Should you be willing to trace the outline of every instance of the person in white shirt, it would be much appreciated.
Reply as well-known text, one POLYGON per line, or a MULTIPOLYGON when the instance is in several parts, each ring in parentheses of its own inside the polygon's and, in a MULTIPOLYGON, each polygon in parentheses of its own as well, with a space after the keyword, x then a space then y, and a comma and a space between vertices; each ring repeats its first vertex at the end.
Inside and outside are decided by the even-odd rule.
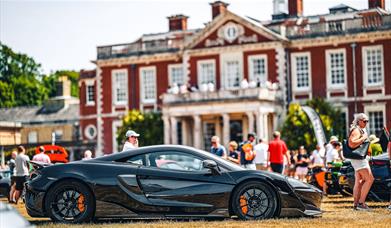
POLYGON ((40 146, 39 148, 39 152, 41 153, 34 155, 32 161, 34 161, 44 163, 50 164, 51 162, 50 158, 46 153, 45 155, 45 150, 43 146, 40 146))
POLYGON ((321 156, 320 153, 321 153, 321 149, 320 145, 316 145, 316 149, 314 150, 313 151, 310 157, 311 165, 313 167, 323 167, 324 165, 324 161, 321 156))
POLYGON ((338 138, 335 136, 331 136, 330 139, 329 143, 325 146, 325 154, 321 157, 325 157, 324 158, 326 162, 325 166, 326 164, 327 166, 327 158, 328 156, 332 157, 332 155, 327 155, 330 154, 331 154, 334 148, 333 145, 333 143, 338 142, 338 138))
POLYGON ((86 150, 84 153, 84 158, 83 156, 82 160, 87 160, 92 159, 92 152, 90 150, 86 150))
POLYGON ((126 141, 125 143, 122 151, 125 151, 134 149, 138 148, 138 137, 141 135, 132 130, 128 130, 126 133, 126 141))
POLYGON ((334 162, 339 161, 340 161, 340 158, 339 153, 341 150, 341 143, 337 142, 335 142, 331 145, 333 145, 333 149, 329 152, 327 152, 326 157, 326 163, 327 165, 334 162))
POLYGON ((24 184, 27 180, 27 178, 29 175, 29 164, 30 160, 28 156, 26 155, 25 154, 25 148, 22 146, 18 146, 18 153, 19 153, 15 159, 15 184, 16 182, 15 190, 16 188, 15 195, 15 201, 12 202, 16 204, 17 204, 19 199, 22 194, 24 188, 24 184))
POLYGON ((254 160, 256 165, 256 169, 259 170, 267 170, 268 166, 268 147, 269 147, 267 143, 264 139, 259 139, 259 142, 256 146, 255 144, 254 151, 256 152, 256 156, 254 160))

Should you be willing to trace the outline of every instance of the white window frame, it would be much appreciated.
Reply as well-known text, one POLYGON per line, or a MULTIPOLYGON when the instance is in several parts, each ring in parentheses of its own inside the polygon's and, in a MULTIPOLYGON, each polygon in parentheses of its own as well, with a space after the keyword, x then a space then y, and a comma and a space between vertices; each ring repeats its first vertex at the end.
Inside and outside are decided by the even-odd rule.
POLYGON ((258 55, 252 55, 248 56, 248 67, 249 81, 253 81, 258 82, 255 80, 256 76, 254 74, 254 66, 253 61, 256 60, 262 59, 264 61, 265 65, 264 70, 265 68, 265 80, 264 82, 268 81, 268 62, 267 55, 265 54, 262 54, 258 55))
POLYGON ((362 47, 362 62, 363 66, 362 67, 363 71, 364 87, 377 87, 384 86, 385 81, 384 66, 384 53, 383 46, 381 45, 373 45, 371 46, 366 46, 362 47), (368 84, 368 70, 367 55, 367 51, 372 50, 377 50, 380 49, 382 54, 381 63, 381 72, 382 76, 381 78, 381 82, 368 84))
POLYGON ((117 70, 112 70, 112 93, 113 101, 112 103, 117 106, 123 106, 128 104, 128 70, 126 69, 115 69, 117 70), (116 74, 118 74, 119 73, 124 73, 125 75, 126 91, 126 99, 123 101, 118 101, 117 99, 116 84, 116 74))
POLYGON ((84 130, 84 134, 86 138, 92 140, 96 138, 97 134, 97 129, 95 125, 91 124, 90 124, 86 126, 84 130), (92 135, 90 135, 89 129, 92 129, 90 128, 94 129, 94 134, 92 135))
POLYGON ((38 143, 38 132, 36 131, 30 131, 27 136, 27 142, 30 143, 38 143), (32 138, 34 134, 35 140, 36 141, 32 140, 31 141, 31 136, 32 138))
POLYGON ((182 64, 171 64, 169 65, 168 66, 169 85, 172 86, 173 86, 174 83, 173 78, 173 73, 172 75, 173 69, 178 68, 176 69, 180 68, 182 71, 182 77, 183 81, 182 84, 186 84, 186 81, 184 71, 182 64))
POLYGON ((335 89, 344 90, 348 87, 346 87, 347 81, 347 73, 346 54, 346 49, 342 48, 343 49, 336 49, 326 50, 326 70, 327 84, 327 88, 332 90, 335 89), (340 54, 342 53, 343 55, 343 64, 344 76, 343 74, 344 79, 344 83, 334 84, 332 82, 331 54, 340 54))
POLYGON ((197 83, 200 89, 201 87, 201 80, 202 74, 201 76, 202 69, 202 65, 205 64, 212 64, 213 66, 214 73, 213 78, 214 82, 213 82, 216 87, 216 63, 215 59, 211 59, 209 60, 201 60, 197 61, 197 83))
POLYGON ((292 79, 293 91, 296 92, 311 92, 312 82, 312 74, 311 57, 311 53, 309 52, 298 52, 296 53, 292 53, 291 56, 291 60, 292 64, 291 65, 292 79), (306 87, 302 87, 298 88, 297 85, 297 64, 296 59, 297 57, 301 57, 303 56, 307 57, 308 61, 308 86, 306 87))
POLYGON ((95 104, 96 93, 95 82, 94 80, 87 80, 85 81, 86 95, 86 106, 94 106, 95 104), (94 87, 94 100, 89 100, 89 92, 88 87, 89 87, 92 86, 94 87))
MULTIPOLYGON (((364 112, 369 118, 369 112, 377 112, 381 111, 383 114, 383 124, 387 123, 387 121, 386 116, 387 118, 386 111, 386 104, 384 103, 376 103, 374 104, 370 104, 364 105, 364 112)), ((375 134, 375 132, 369 132, 369 134, 375 134)), ((368 126, 367 129, 369 131, 371 126, 368 126)), ((370 122, 369 124, 371 124, 370 122)))
POLYGON ((118 152, 118 146, 119 146, 116 140, 117 132, 118 128, 122 126, 122 121, 120 120, 114 120, 112 123, 112 153, 120 152, 121 150, 121 148, 118 152))
POLYGON ((140 83, 140 93, 141 97, 140 97, 142 105, 143 104, 154 104, 156 103, 157 91, 156 72, 156 67, 154 66, 150 66, 148 67, 141 67, 139 71, 140 83), (148 71, 152 70, 153 72, 153 73, 154 90, 155 90, 154 96, 153 98, 145 99, 144 83, 143 74, 144 71, 148 71))
POLYGON ((220 74, 222 78, 220 78, 223 83, 221 87, 225 89, 239 89, 242 81, 244 77, 243 72, 243 53, 241 52, 235 52, 233 53, 224 53, 220 55, 220 65, 221 71, 220 69, 221 74, 220 74), (226 63, 229 61, 236 61, 238 62, 239 80, 238 86, 228 86, 228 79, 227 75, 228 68, 227 70, 226 63))

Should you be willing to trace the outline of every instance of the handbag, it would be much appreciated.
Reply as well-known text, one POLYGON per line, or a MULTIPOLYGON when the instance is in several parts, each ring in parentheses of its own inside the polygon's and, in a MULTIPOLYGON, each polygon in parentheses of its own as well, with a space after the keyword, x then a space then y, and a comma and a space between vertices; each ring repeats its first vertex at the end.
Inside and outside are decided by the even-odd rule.
POLYGON ((343 142, 343 156, 346 158, 351 159, 355 159, 362 160, 366 158, 370 143, 368 140, 364 141, 361 145, 355 148, 350 148, 348 144, 348 140, 344 139, 343 142))

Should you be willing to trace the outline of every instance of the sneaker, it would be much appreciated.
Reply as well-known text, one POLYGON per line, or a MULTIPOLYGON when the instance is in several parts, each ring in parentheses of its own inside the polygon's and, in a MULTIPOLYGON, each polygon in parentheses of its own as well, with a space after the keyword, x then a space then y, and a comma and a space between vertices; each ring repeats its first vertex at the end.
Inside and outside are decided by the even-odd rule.
POLYGON ((357 210, 357 208, 358 204, 356 203, 353 204, 353 209, 356 210, 357 210))
POLYGON ((391 210, 391 203, 387 208, 390 212, 391 210))
POLYGON ((371 209, 364 203, 359 203, 356 208, 356 210, 363 211, 371 211, 371 209))

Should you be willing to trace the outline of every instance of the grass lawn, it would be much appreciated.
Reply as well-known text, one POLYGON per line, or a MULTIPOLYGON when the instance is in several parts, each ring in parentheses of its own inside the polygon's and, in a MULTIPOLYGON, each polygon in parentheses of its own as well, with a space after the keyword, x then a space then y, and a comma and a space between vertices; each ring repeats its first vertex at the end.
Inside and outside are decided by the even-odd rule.
POLYGON ((163 228, 174 227, 192 227, 196 228, 207 227, 211 227, 215 228, 220 227, 286 227, 294 228, 303 227, 381 227, 386 227, 391 228, 391 212, 386 209, 387 203, 381 203, 369 202, 368 204, 374 211, 367 212, 356 211, 352 209, 352 198, 344 198, 337 196, 331 196, 324 199, 322 205, 323 215, 319 218, 276 219, 257 221, 243 221, 228 219, 221 221, 194 221, 154 220, 125 220, 112 222, 108 221, 102 221, 92 224, 73 225, 65 224, 54 224, 49 219, 37 218, 33 218, 27 215, 24 204, 20 203, 15 206, 22 215, 33 224, 38 227, 57 228, 77 227, 90 228, 96 228, 138 227, 136 228, 147 227, 163 228))

